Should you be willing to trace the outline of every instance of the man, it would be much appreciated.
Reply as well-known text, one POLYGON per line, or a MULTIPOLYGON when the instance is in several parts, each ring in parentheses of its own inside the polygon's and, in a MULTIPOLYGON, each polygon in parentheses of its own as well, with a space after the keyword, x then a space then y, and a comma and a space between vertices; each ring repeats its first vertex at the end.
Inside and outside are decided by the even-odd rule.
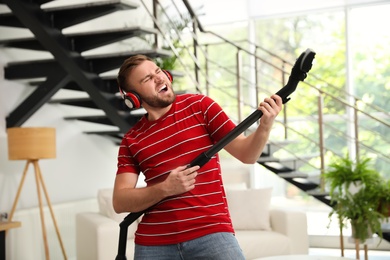
MULTIPOLYGON (((207 150, 232 130, 235 126, 218 104, 208 97, 200 94, 190 94, 176 95, 173 90, 170 77, 151 60, 144 55, 136 55, 126 60, 121 67, 118 76, 118 83, 124 99, 133 106, 142 104, 147 113, 124 137, 119 149, 117 173, 114 186, 113 203, 116 212, 139 212, 151 207, 143 217, 135 235, 135 259, 195 259, 231 260, 245 259, 235 238, 222 181, 218 154, 214 156, 200 169, 198 165, 187 169, 188 164, 201 153, 207 150), (141 171, 145 177, 146 187, 135 188, 141 171)), ((243 163, 256 163, 268 139, 275 118, 282 108, 282 101, 279 96, 273 95, 263 100, 258 107, 263 113, 257 130, 249 136, 240 135, 223 148, 243 163)))

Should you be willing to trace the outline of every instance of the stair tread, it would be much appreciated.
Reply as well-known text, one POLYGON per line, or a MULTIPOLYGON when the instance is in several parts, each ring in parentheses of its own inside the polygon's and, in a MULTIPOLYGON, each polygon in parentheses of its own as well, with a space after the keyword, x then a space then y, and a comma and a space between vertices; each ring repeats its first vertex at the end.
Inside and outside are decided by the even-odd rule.
MULTIPOLYGON (((107 115, 103 114, 97 114, 95 115, 79 115, 71 116, 67 116, 63 117, 66 119, 70 119, 87 118, 107 118, 107 115)), ((132 117, 134 116, 129 113, 125 113, 127 114, 123 114, 122 116, 127 117, 132 117)))
POLYGON ((76 97, 78 98, 73 97, 71 98, 58 98, 49 100, 48 103, 57 104, 57 103, 68 102, 87 101, 89 101, 93 99, 90 97, 76 97))
POLYGON ((294 172, 282 173, 278 173, 277 175, 282 178, 307 178, 308 175, 304 173, 298 172, 292 171, 294 172))
POLYGON ((315 184, 309 180, 305 178, 303 178, 297 177, 299 178, 294 178, 295 181, 301 183, 312 183, 315 184))
MULTIPOLYGON (((70 116, 64 117, 64 120, 77 120, 86 122, 91 123, 95 123, 104 125, 115 126, 107 115, 80 115, 78 116, 70 116)), ((139 115, 131 115, 130 113, 124 114, 122 113, 123 118, 125 119, 127 123, 131 126, 138 122, 141 116, 139 115)))
POLYGON ((262 156, 266 155, 271 156, 277 152, 277 151, 290 144, 296 143, 295 141, 287 139, 283 139, 281 140, 269 140, 265 146, 262 152, 262 156))
MULTIPOLYGON (((70 102, 86 101, 90 101, 94 100, 90 97, 88 96, 86 97, 73 97, 57 98, 49 100, 48 103, 53 103, 70 102)), ((116 96, 115 94, 105 93, 101 93, 107 98, 115 98, 116 96)), ((119 95, 118 98, 120 98, 119 95)))
POLYGON ((278 163, 294 161, 299 160, 303 160, 310 159, 318 156, 316 155, 301 155, 297 157, 296 156, 286 157, 281 158, 272 156, 264 155, 259 157, 258 162, 280 162, 278 163), (270 160, 267 160, 268 159, 270 160))
POLYGON ((280 160, 281 159, 271 156, 260 156, 257 160, 258 163, 273 162, 279 162, 280 160))
MULTIPOLYGON (((94 54, 83 56, 88 65, 87 69, 88 69, 91 76, 95 76, 107 72, 118 69, 122 64, 124 60, 131 56, 138 54, 143 54, 151 58, 160 57, 169 57, 173 54, 170 51, 162 49, 145 49, 147 50, 128 51, 124 51, 112 53, 94 54)), ((31 60, 25 61, 9 62, 4 69, 5 78, 10 80, 23 79, 31 79, 47 77, 49 75, 60 69, 58 62, 50 58, 51 59, 31 60)))
MULTIPOLYGON (((157 56, 163 56, 167 57, 171 56, 172 53, 170 51, 163 49, 144 49, 146 50, 126 51, 114 52, 97 54, 83 55, 83 57, 87 60, 106 58, 110 58, 121 57, 125 56, 128 57, 133 55, 140 54, 149 55, 154 57, 157 56)), ((11 67, 15 65, 31 64, 38 65, 40 64, 38 63, 57 63, 57 61, 53 58, 46 58, 44 59, 26 60, 11 62, 7 63, 7 67, 11 67)))
POLYGON ((322 191, 318 189, 313 189, 315 190, 311 190, 307 191, 308 194, 314 196, 328 196, 329 194, 330 193, 326 191, 322 191))
MULTIPOLYGON (((74 38, 88 36, 99 36, 104 34, 125 33, 129 33, 137 31, 139 31, 146 34, 146 33, 151 34, 157 34, 158 32, 156 29, 147 27, 139 26, 131 26, 133 27, 113 28, 101 30, 85 31, 69 33, 64 33, 65 38, 74 38)), ((34 35, 29 35, 27 36, 22 36, 18 38, 4 39, 0 39, 0 44, 11 43, 21 42, 26 41, 38 41, 34 35)))
MULTIPOLYGON (((63 118, 66 120, 71 120, 75 119, 79 120, 88 119, 108 119, 107 115, 103 115, 105 114, 101 115, 84 115, 66 116, 63 118)), ((121 115, 125 118, 138 118, 142 116, 138 115, 133 115, 129 113, 128 113, 124 115, 123 114, 121 115)))
POLYGON ((91 35, 108 33, 119 32, 126 32, 137 31, 142 31, 150 33, 158 33, 158 31, 154 28, 147 27, 141 26, 130 26, 132 27, 113 28, 101 30, 75 32, 71 33, 66 33, 63 35, 68 36, 72 36, 70 37, 78 36, 91 35))
POLYGON ((105 115, 77 115, 75 116, 67 116, 63 118, 68 119, 74 119, 89 118, 107 118, 107 116, 105 115))
POLYGON ((149 49, 145 50, 127 51, 118 52, 114 53, 109 53, 95 54, 82 56, 86 58, 86 59, 90 59, 109 58, 116 57, 131 56, 142 53, 142 54, 156 56, 164 56, 168 57, 172 55, 173 54, 169 51, 164 49, 160 49, 154 50, 149 49))
MULTIPOLYGON (((41 7, 42 11, 47 12, 54 12, 66 10, 72 10, 79 9, 88 8, 96 6, 112 5, 119 4, 124 7, 122 8, 125 9, 135 9, 139 7, 140 5, 136 1, 130 0, 103 0, 105 1, 86 2, 82 3, 84 2, 78 3, 72 2, 72 4, 67 4, 59 5, 56 2, 54 6, 51 6, 53 1, 42 1, 45 2, 49 2, 41 5, 41 7)), ((8 12, 4 12, 0 13, 0 17, 3 16, 13 16, 12 12, 10 11, 8 12)))
POLYGON ((51 6, 47 6, 50 4, 43 5, 42 8, 45 11, 52 11, 71 10, 85 8, 89 8, 95 6, 110 5, 119 4, 123 5, 124 8, 133 9, 137 8, 140 6, 137 2, 129 0, 124 1, 122 0, 103 0, 105 1, 100 1, 80 3, 76 3, 61 5, 51 6))
POLYGON ((318 187, 318 184, 311 182, 308 180, 304 178, 287 178, 286 181, 292 184, 300 189, 304 191, 312 190, 318 187))
MULTIPOLYGON (((138 8, 140 5, 133 0, 128 0, 124 1, 120 0, 106 0, 104 1, 100 1, 84 3, 58 4, 58 2, 41 5, 42 12, 47 14, 54 22, 56 28, 61 29, 71 26, 100 17, 119 10, 130 10, 138 8)), ((0 13, 0 24, 11 27, 26 28, 26 26, 20 22, 16 16, 12 12, 7 10, 7 12, 0 13)))

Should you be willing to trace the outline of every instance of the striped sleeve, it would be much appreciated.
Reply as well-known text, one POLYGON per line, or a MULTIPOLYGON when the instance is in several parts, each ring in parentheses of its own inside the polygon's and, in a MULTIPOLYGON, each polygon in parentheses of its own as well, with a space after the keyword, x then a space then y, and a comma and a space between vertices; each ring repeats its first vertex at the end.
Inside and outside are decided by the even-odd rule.
POLYGON ((140 172, 138 164, 135 159, 131 154, 129 148, 127 140, 127 135, 125 135, 120 144, 118 152, 117 173, 118 174, 129 172, 139 174, 140 172))
POLYGON ((231 131, 234 129, 235 125, 228 116, 223 110, 218 103, 213 100, 207 96, 204 96, 202 101, 200 104, 204 113, 204 118, 208 131, 215 142, 219 141, 231 131))

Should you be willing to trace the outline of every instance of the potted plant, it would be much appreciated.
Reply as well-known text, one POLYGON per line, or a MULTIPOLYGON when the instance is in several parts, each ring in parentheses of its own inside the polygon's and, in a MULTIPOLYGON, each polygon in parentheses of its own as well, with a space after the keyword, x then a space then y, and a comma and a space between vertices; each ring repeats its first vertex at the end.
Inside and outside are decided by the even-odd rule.
POLYGON ((383 213, 384 211, 380 201, 386 201, 390 202, 390 195, 389 195, 390 186, 385 186, 390 183, 383 178, 370 164, 371 158, 365 157, 361 157, 356 160, 350 159, 348 153, 345 157, 336 159, 329 165, 328 169, 324 174, 325 182, 329 189, 329 193, 332 207, 329 217, 337 213, 340 223, 340 231, 345 225, 350 224, 353 231, 352 236, 355 240, 357 250, 359 244, 364 242, 371 237, 373 233, 377 233, 382 239, 382 234, 381 225, 383 221, 387 219, 383 213), (386 188, 389 190, 384 194, 386 188))

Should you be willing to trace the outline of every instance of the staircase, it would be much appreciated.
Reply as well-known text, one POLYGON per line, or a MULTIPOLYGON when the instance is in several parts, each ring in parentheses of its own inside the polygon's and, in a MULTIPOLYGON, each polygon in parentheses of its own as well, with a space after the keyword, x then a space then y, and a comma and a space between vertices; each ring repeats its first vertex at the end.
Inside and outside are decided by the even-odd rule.
MULTIPOLYGON (((129 111, 119 96, 115 73, 126 58, 134 54, 144 54, 153 58, 168 58, 176 54, 178 61, 177 70, 184 73, 183 79, 194 82, 195 91, 213 96, 229 114, 237 113, 237 123, 245 116, 245 111, 253 111, 258 103, 257 99, 253 102, 245 103, 242 88, 247 88, 251 96, 258 97, 260 92, 271 94, 282 87, 291 67, 291 63, 257 46, 253 52, 214 33, 203 29, 188 1, 182 0, 180 7, 175 6, 184 25, 189 26, 186 20, 189 16, 197 27, 192 28, 190 35, 190 43, 183 38, 183 33, 176 26, 165 28, 172 16, 165 13, 167 8, 153 1, 157 6, 152 7, 143 1, 107 0, 85 3, 56 5, 52 7, 49 0, 1 0, 11 11, 0 14, 0 25, 28 29, 33 35, 0 41, 1 46, 47 52, 52 58, 12 62, 6 65, 4 73, 6 80, 26 80, 34 90, 6 119, 7 127, 19 127, 44 104, 49 103, 84 108, 90 108, 104 112, 96 115, 74 116, 65 117, 64 120, 78 120, 112 127, 112 130, 89 131, 85 134, 98 134, 111 139, 118 144, 124 133, 142 116, 142 111, 129 111), (67 28, 109 15, 129 10, 138 11, 150 14, 141 26, 133 26, 68 33, 67 28), (237 64, 222 64, 212 58, 211 44, 202 44, 207 37, 214 37, 231 49, 237 59, 231 58, 237 64), (129 39, 141 39, 143 43, 141 47, 137 46, 130 50, 95 54, 93 50, 129 39), (253 82, 248 82, 249 76, 242 70, 244 58, 254 60, 256 78, 253 82), (86 97, 53 99, 54 94, 63 89, 87 93, 86 97), (225 78, 230 78, 234 86, 219 85, 217 80, 213 79, 213 71, 223 72, 225 78), (157 23, 157 17, 154 13, 158 8, 162 13, 164 23, 157 23), (161 38, 167 43, 170 50, 159 47, 161 38), (273 78, 271 83, 265 78, 271 75, 279 75, 278 79, 273 78), (275 87, 265 88, 260 78, 275 87), (269 62, 277 60, 278 64, 269 62), (180 41, 180 47, 175 43, 180 41), (143 40, 149 38, 150 42, 143 40), (234 98, 236 103, 230 101, 234 98)), ((278 122, 279 132, 284 132, 284 138, 271 138, 258 162, 258 163, 309 195, 330 206, 330 202, 326 192, 322 190, 320 174, 322 170, 317 161, 322 160, 326 151, 339 154, 331 148, 320 144, 323 140, 316 140, 301 136, 298 129, 294 128, 294 122, 288 122, 284 110, 284 118, 278 122), (298 140, 300 144, 307 142, 315 147, 316 152, 308 154, 296 153, 295 147, 298 140)), ((320 95, 335 98, 330 94, 318 89, 312 83, 312 74, 307 81, 302 83, 302 92, 308 89, 320 91, 320 95)), ((367 113, 347 104, 344 100, 335 97, 336 101, 366 116, 367 113)), ((323 116, 320 112, 315 116, 310 115, 306 118, 319 128, 317 121, 323 116)), ((390 164, 389 155, 384 155, 383 161, 390 164)), ((390 232, 384 232, 384 237, 390 242, 390 232)), ((322 126, 331 127, 332 123, 323 122, 322 126)), ((373 119, 377 124, 384 121, 373 119)), ((371 151, 380 153, 370 146, 371 151)), ((286 107, 294 106, 289 103, 286 107)))
POLYGON ((131 55, 138 53, 147 55, 153 58, 171 56, 170 52, 151 46, 147 49, 95 55, 82 55, 87 51, 130 38, 148 35, 156 35, 157 31, 153 28, 138 26, 117 29, 99 30, 69 34, 63 34, 62 29, 72 26, 116 12, 139 8, 139 4, 135 2, 112 0, 64 6, 41 8, 41 5, 51 1, 34 1, 32 2, 19 0, 13 1, 3 0, 12 12, 1 14, 0 19, 0 25, 6 26, 28 28, 34 35, 29 37, 6 40, 1 41, 2 46, 50 52, 53 58, 9 63, 4 70, 5 78, 9 80, 29 80, 30 85, 35 88, 34 92, 13 111, 7 119, 7 127, 13 127, 20 126, 45 103, 49 102, 104 110, 105 116, 90 116, 68 119, 74 119, 97 123, 117 126, 118 133, 107 132, 101 134, 110 136, 125 132, 138 120, 138 116, 131 116, 117 94, 118 89, 114 75, 110 77, 101 77, 100 75, 110 71, 118 69, 124 60, 131 55), (62 88, 87 92, 89 97, 81 99, 50 100, 53 95, 62 88))

